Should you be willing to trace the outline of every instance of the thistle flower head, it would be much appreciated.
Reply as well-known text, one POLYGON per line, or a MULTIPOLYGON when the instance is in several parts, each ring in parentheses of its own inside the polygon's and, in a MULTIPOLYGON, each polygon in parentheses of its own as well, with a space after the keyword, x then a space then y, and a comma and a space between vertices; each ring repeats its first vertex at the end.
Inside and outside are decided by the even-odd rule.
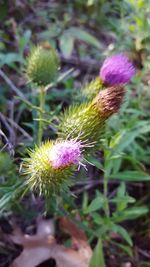
POLYGON ((105 60, 100 70, 100 77, 104 83, 105 83, 110 86, 121 84, 125 84, 128 83, 135 74, 135 69, 133 65, 129 60, 127 56, 123 54, 117 54, 109 57, 105 60))
POLYGON ((40 192, 46 194, 50 192, 56 192, 62 190, 70 184, 69 178, 73 175, 74 170, 82 165, 85 167, 85 165, 81 162, 82 158, 82 150, 85 145, 80 142, 82 141, 77 141, 77 139, 73 139, 71 140, 58 140, 54 142, 50 141, 45 143, 31 151, 29 153, 30 158, 25 159, 23 165, 23 170, 24 174, 28 176, 27 180, 27 184, 34 189, 38 188, 40 192))
POLYGON ((27 70, 26 70, 28 78, 33 82, 39 86, 45 86, 54 81, 56 77, 57 71, 59 66, 59 62, 58 57, 56 52, 52 47, 48 48, 43 48, 42 46, 38 46, 34 48, 31 51, 30 55, 28 56, 27 63, 27 70))

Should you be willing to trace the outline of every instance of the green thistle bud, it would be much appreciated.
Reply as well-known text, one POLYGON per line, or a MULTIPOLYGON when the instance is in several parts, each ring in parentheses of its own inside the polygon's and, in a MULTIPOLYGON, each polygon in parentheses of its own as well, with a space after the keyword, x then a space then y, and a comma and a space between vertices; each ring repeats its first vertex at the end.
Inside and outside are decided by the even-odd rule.
POLYGON ((111 87, 101 91, 95 98, 92 102, 86 103, 79 105, 73 106, 66 110, 62 117, 62 121, 59 126, 59 135, 64 138, 68 137, 75 138, 79 137, 78 140, 86 141, 90 143, 96 142, 95 148, 86 148, 85 152, 90 152, 96 150, 101 143, 100 138, 104 128, 105 122, 110 116, 118 111, 122 102, 124 94, 124 89, 120 86, 115 87, 111 87))
POLYGON ((27 60, 27 75, 30 80, 34 83, 35 83, 39 86, 45 86, 54 81, 56 77, 57 71, 59 66, 59 62, 58 57, 55 50, 52 48, 43 48, 42 46, 38 46, 34 48, 33 48, 27 60))
POLYGON ((81 89, 77 94, 76 99, 75 97, 75 102, 79 103, 92 100, 99 92, 102 88, 103 90, 103 84, 101 80, 100 81, 100 77, 96 77, 96 78, 89 83, 88 83, 82 88, 81 89))
MULTIPOLYGON (((97 77, 96 78, 86 85, 85 86, 82 90, 81 88, 81 92, 83 100, 89 101, 91 100, 98 94, 101 89, 103 89, 103 84, 99 76, 97 77)), ((81 99, 81 96, 80 97, 81 99)))

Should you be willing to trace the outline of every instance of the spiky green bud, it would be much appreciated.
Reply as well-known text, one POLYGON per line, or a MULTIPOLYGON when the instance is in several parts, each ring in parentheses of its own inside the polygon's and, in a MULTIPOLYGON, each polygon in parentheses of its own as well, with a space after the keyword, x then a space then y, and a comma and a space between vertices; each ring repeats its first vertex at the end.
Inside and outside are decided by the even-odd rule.
POLYGON ((104 86, 99 76, 97 77, 89 83, 88 83, 82 88, 81 89, 77 95, 75 99, 76 100, 74 101, 79 103, 92 100, 99 92, 99 91, 103 89, 104 86))
POLYGON ((45 86, 49 84, 55 80, 57 72, 59 65, 59 60, 56 52, 52 47, 48 48, 45 48, 41 46, 37 46, 32 49, 30 55, 28 56, 27 63, 27 68, 26 72, 27 72, 28 79, 39 86, 45 86))
POLYGON ((90 152, 97 149, 97 146, 101 143, 100 139, 105 123, 106 119, 110 117, 110 116, 118 111, 122 102, 124 94, 124 90, 120 85, 115 87, 111 87, 101 91, 94 99, 94 100, 88 103, 83 103, 83 104, 70 107, 69 109, 65 111, 62 117, 62 120, 59 126, 59 135, 64 138, 74 138, 78 137, 79 140, 90 142, 88 143, 97 142, 94 149, 89 148, 85 149, 85 152, 90 152))
POLYGON ((97 77, 89 83, 85 85, 86 86, 82 88, 84 89, 81 89, 81 93, 84 100, 89 101, 93 99, 99 92, 103 87, 103 84, 99 76, 97 77))

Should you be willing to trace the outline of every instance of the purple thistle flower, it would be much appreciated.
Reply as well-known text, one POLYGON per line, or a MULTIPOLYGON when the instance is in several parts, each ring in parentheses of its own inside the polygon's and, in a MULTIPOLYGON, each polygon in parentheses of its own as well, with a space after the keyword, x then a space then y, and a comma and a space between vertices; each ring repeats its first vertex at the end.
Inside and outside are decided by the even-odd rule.
POLYGON ((129 61, 128 57, 124 54, 117 54, 109 57, 105 60, 100 70, 100 77, 103 81, 104 82, 110 86, 121 84, 125 84, 128 83, 135 74, 135 69, 131 62, 129 61))
POLYGON ((82 157, 81 154, 82 153, 81 148, 82 146, 80 141, 76 141, 76 139, 71 139, 73 140, 67 140, 59 142, 55 144, 54 144, 49 153, 49 159, 53 167, 57 169, 58 168, 62 168, 66 166, 71 164, 75 164, 79 165, 82 157))
POLYGON ((82 155, 83 152, 85 147, 94 147, 92 146, 96 143, 94 142, 90 143, 86 143, 87 140, 83 141, 78 141, 78 138, 80 135, 78 137, 70 140, 61 140, 53 145, 53 146, 50 150, 48 156, 50 162, 53 168, 57 169, 66 167, 67 166, 72 164, 77 165, 78 165, 78 169, 79 171, 81 165, 82 166, 87 170, 86 165, 81 162, 83 159, 89 163, 92 164, 86 160, 82 155))

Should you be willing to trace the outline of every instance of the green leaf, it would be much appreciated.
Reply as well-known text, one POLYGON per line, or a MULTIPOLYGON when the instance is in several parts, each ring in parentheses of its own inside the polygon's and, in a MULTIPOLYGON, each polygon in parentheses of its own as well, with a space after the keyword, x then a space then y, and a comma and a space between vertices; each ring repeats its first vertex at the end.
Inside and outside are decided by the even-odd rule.
POLYGON ((126 230, 126 229, 119 225, 114 224, 112 227, 111 231, 112 229, 112 233, 113 232, 120 234, 129 245, 132 246, 133 244, 131 239, 127 231, 126 230))
POLYGON ((82 207, 83 213, 85 209, 86 211, 88 204, 88 198, 89 200, 87 192, 85 191, 83 195, 82 207))
POLYGON ((127 171, 121 172, 114 174, 110 175, 109 177, 110 179, 114 179, 126 181, 135 182, 139 182, 150 181, 150 175, 147 174, 147 173, 139 171, 129 171, 131 170, 127 171))
POLYGON ((115 153, 120 153, 124 151, 135 139, 136 138, 144 134, 148 134, 146 133, 150 132, 150 125, 145 121, 141 121, 143 122, 139 122, 134 129, 122 130, 114 136, 113 137, 110 143, 110 148, 111 148, 115 149, 115 153))
POLYGON ((0 67, 1 67, 6 64, 6 65, 10 65, 15 62, 22 62, 23 60, 22 58, 19 54, 15 53, 10 53, 6 54, 0 53, 0 67))
POLYGON ((116 134, 112 139, 110 143, 110 148, 113 148, 115 151, 115 153, 120 153, 124 151, 134 140, 139 134, 137 131, 122 130, 122 131, 116 134))
POLYGON ((20 36, 20 38, 18 42, 19 42, 19 49, 21 49, 23 53, 23 50, 26 46, 29 42, 31 37, 31 33, 32 35, 31 30, 26 30, 23 35, 24 36, 20 36))
POLYGON ((121 211, 125 209, 126 209, 128 203, 134 203, 136 200, 132 197, 128 196, 128 194, 126 192, 126 187, 124 182, 121 182, 121 183, 117 190, 117 196, 110 200, 111 203, 116 203, 117 205, 116 209, 117 211, 121 211))
POLYGON ((100 216, 100 214, 96 212, 92 212, 90 215, 92 218, 94 223, 98 225, 104 225, 106 221, 105 216, 104 218, 100 216))
POLYGON ((129 208, 125 210, 121 211, 117 211, 113 213, 112 221, 113 220, 115 222, 121 222, 125 220, 128 220, 135 219, 141 216, 146 214, 149 210, 146 206, 140 206, 142 207, 137 207, 129 208))
POLYGON ((129 255, 132 259, 133 255, 133 252, 131 247, 127 245, 121 244, 111 240, 111 242, 114 246, 115 245, 120 248, 126 253, 128 254, 126 255, 129 255))
POLYGON ((120 197, 124 196, 126 192, 126 186, 124 182, 121 182, 121 183, 117 190, 117 196, 120 197))
POLYGON ((105 198, 103 196, 99 196, 95 198, 90 204, 85 211, 85 213, 89 213, 97 210, 103 207, 104 206, 105 198))
POLYGON ((68 31, 70 35, 71 36, 75 38, 83 41, 89 44, 94 46, 99 49, 100 49, 101 46, 100 43, 97 38, 96 38, 92 35, 84 30, 81 29, 76 27, 70 27, 72 28, 68 29, 68 31))
POLYGON ((116 203, 117 205, 116 211, 117 209, 117 211, 121 211, 127 208, 128 203, 135 203, 136 200, 133 198, 127 195, 125 196, 113 198, 113 199, 109 201, 112 203, 116 203))
POLYGON ((97 159, 93 157, 86 157, 87 160, 95 166, 96 166, 96 168, 101 170, 104 171, 104 167, 100 161, 100 160, 97 159))
POLYGON ((101 239, 99 238, 98 242, 94 250, 91 261, 90 262, 89 267, 106 267, 105 262, 103 250, 102 243, 101 239))
POLYGON ((60 48, 64 56, 64 57, 69 58, 71 55, 73 50, 74 44, 74 37, 70 35, 68 31, 65 31, 61 36, 59 40, 60 48))

